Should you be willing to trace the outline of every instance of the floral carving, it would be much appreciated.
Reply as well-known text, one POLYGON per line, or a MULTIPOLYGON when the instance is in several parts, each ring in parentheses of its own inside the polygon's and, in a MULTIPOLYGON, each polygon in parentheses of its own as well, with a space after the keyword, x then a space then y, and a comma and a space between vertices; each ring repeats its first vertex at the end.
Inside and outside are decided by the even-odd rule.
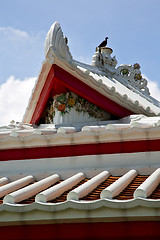
POLYGON ((129 74, 129 70, 124 68, 124 69, 121 70, 120 73, 122 76, 128 76, 129 74))
POLYGON ((141 68, 139 64, 137 63, 136 62, 133 66, 134 69, 140 69, 141 68))
POLYGON ((54 118, 55 112, 57 109, 60 113, 61 115, 71 112, 69 111, 73 108, 78 112, 88 113, 89 116, 103 121, 105 112, 100 108, 92 103, 81 97, 72 92, 68 92, 54 97, 49 106, 47 110, 47 115, 45 121, 47 123, 52 123, 54 122, 54 118))
POLYGON ((72 98, 71 97, 68 101, 68 105, 71 107, 73 107, 75 104, 75 100, 72 98))
POLYGON ((139 88, 139 89, 147 94, 151 94, 149 92, 149 90, 147 86, 147 81, 146 79, 142 77, 140 69, 140 65, 137 63, 136 62, 133 66, 131 65, 122 65, 117 68, 117 73, 125 78, 131 85, 136 87, 139 88))
POLYGON ((142 78, 141 74, 135 74, 134 79, 137 80, 141 80, 142 78))
POLYGON ((65 104, 60 103, 62 104, 58 105, 58 111, 63 112, 65 112, 66 107, 65 104))

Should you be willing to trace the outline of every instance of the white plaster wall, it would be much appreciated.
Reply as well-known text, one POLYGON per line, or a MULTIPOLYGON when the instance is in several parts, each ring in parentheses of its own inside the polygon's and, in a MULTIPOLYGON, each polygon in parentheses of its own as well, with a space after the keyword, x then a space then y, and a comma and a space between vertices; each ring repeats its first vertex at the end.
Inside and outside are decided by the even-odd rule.
POLYGON ((121 176, 131 169, 137 169, 138 173, 143 175, 150 174, 157 169, 160 165, 160 152, 148 152, 143 153, 138 153, 113 154, 104 155, 82 156, 59 158, 38 159, 24 160, 4 161, 0 162, 0 176, 6 176, 22 174, 22 175, 29 174, 40 176, 43 172, 43 178, 45 174, 47 175, 56 173, 60 174, 63 179, 67 178, 78 172, 84 172, 88 178, 94 176, 100 172, 106 170, 110 172, 113 175, 121 176))

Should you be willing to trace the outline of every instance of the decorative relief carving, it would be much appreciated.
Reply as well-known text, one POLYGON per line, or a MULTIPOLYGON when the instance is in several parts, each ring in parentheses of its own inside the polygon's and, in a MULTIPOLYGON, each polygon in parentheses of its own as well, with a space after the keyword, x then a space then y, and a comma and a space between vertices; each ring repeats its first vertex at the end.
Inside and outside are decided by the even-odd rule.
POLYGON ((93 57, 91 65, 98 67, 101 71, 108 73, 109 71, 112 75, 113 74, 121 76, 126 80, 133 86, 139 89, 149 95, 149 90, 147 86, 147 80, 141 76, 140 65, 137 63, 132 66, 133 65, 120 65, 116 70, 117 61, 115 56, 113 57, 112 58, 111 53, 114 51, 110 48, 106 47, 98 48, 97 46, 96 51, 93 57))
MULTIPOLYGON (((94 56, 93 56, 91 65, 97 67, 102 71, 104 75, 110 76, 110 75, 115 77, 118 81, 118 77, 120 76, 120 82, 121 82, 128 87, 129 87, 127 83, 126 85, 126 81, 131 85, 139 89, 143 92, 149 95, 149 90, 147 86, 147 80, 141 76, 140 65, 137 63, 132 66, 133 65, 120 65, 116 70, 117 61, 115 56, 112 57, 111 55, 113 51, 111 48, 107 47, 97 47, 94 56)), ((67 38, 63 36, 63 33, 60 24, 56 21, 51 27, 47 35, 45 43, 45 55, 48 60, 52 65, 56 58, 61 58, 61 60, 68 62, 73 69, 75 63, 69 50, 68 44, 68 40, 67 38)))
POLYGON ((51 27, 47 35, 45 42, 45 55, 49 60, 50 62, 54 57, 55 56, 59 57, 63 59, 64 59, 69 62, 72 60, 72 56, 69 50, 68 44, 68 40, 67 38, 63 36, 63 33, 60 24, 57 22, 55 22, 51 27))
POLYGON ((117 61, 115 56, 113 57, 112 58, 111 54, 113 51, 112 49, 107 47, 103 47, 99 48, 97 46, 96 51, 92 59, 92 61, 91 65, 94 66, 101 68, 102 71, 104 71, 108 70, 112 72, 116 71, 115 70, 115 66, 117 65, 117 61))
POLYGON ((131 65, 121 65, 117 68, 117 72, 119 75, 123 77, 131 83, 131 85, 132 85, 138 88, 142 91, 150 95, 149 90, 147 86, 147 81, 146 79, 142 77, 140 69, 140 65, 137 63, 136 62, 133 66, 131 65))
POLYGON ((72 92, 68 92, 58 95, 56 95, 50 103, 47 111, 47 115, 45 121, 47 123, 54 123, 58 121, 57 119, 61 117, 61 121, 67 119, 66 116, 68 117, 68 121, 72 121, 73 119, 78 122, 81 121, 89 121, 97 119, 100 120, 105 120, 110 118, 110 114, 107 113, 103 110, 97 106, 83 98, 72 92))

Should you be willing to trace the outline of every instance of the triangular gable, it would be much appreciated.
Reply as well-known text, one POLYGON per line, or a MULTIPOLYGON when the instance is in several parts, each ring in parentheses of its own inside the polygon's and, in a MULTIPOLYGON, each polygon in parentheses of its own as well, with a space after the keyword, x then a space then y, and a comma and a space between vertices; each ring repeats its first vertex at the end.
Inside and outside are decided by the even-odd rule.
POLYGON ((45 45, 46 61, 43 63, 41 71, 34 89, 27 109, 23 121, 24 123, 39 124, 48 104, 49 99, 55 95, 65 92, 69 90, 84 98, 103 109, 107 112, 118 118, 127 116, 134 113, 141 113, 150 116, 159 114, 160 110, 159 103, 143 93, 139 93, 136 89, 135 93, 115 79, 107 78, 104 73, 89 65, 79 63, 73 59, 70 53, 61 29, 59 23, 55 22, 52 26, 47 36, 45 45), (103 81, 97 78, 103 74, 103 81))
POLYGON ((55 64, 53 64, 47 77, 36 105, 33 113, 31 117, 30 122, 32 124, 38 124, 45 109, 47 105, 49 98, 54 96, 54 95, 62 93, 67 91, 67 89, 86 99, 105 110, 106 111, 117 117, 124 117, 129 115, 133 113, 132 112, 119 105, 113 101, 104 96, 89 86, 80 81, 79 79, 73 76, 69 73, 55 64))

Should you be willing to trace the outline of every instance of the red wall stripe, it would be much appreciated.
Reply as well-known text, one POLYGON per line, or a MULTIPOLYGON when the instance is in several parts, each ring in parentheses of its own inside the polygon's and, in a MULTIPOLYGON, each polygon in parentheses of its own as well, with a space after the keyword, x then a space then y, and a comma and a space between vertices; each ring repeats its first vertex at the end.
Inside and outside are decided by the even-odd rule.
POLYGON ((104 143, 94 144, 69 145, 60 146, 36 147, 29 148, 11 149, 0 150, 0 161, 14 160, 29 159, 47 158, 64 157, 75 156, 94 155, 105 154, 126 153, 141 152, 160 151, 160 139, 156 139, 158 140, 151 140, 133 141, 104 143))
POLYGON ((92 240, 103 240, 107 239, 118 240, 131 240, 135 239, 156 240, 160 239, 160 222, 158 221, 152 222, 154 221, 135 221, 129 222, 108 222, 90 223, 65 223, 57 224, 35 225, 8 226, 0 226, 0 235, 1 239, 10 240, 10 239, 15 240, 92 240))

